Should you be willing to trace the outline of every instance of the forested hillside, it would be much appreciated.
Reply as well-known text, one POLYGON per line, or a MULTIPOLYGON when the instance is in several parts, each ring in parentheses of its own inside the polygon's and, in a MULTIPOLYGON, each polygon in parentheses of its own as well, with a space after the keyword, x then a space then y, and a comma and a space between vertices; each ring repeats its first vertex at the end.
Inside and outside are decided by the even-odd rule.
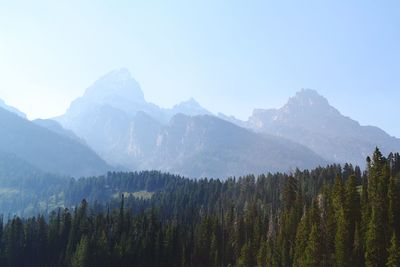
POLYGON ((377 149, 372 158, 367 159, 368 169, 363 175, 358 167, 334 165, 309 171, 297 171, 292 174, 270 174, 257 177, 249 176, 224 181, 203 179, 193 180, 158 172, 126 173, 111 173, 103 177, 71 180, 66 188, 59 193, 61 203, 71 208, 59 208, 47 214, 29 218, 14 217, 2 220, 0 236, 0 266, 317 266, 400 266, 399 236, 400 232, 400 155, 391 153, 386 159, 377 149), (72 208, 80 200, 80 206, 72 208))

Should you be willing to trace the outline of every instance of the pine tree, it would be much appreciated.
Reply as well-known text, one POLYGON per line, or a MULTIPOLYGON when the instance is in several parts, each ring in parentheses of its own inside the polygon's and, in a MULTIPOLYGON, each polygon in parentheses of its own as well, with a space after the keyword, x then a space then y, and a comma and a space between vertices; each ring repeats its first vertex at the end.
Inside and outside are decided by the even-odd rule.
POLYGON ((350 266, 350 257, 351 247, 349 241, 349 225, 346 219, 345 213, 344 209, 341 209, 338 216, 337 221, 337 229, 335 239, 335 258, 336 266, 339 267, 345 267, 350 266))
POLYGON ((341 169, 338 165, 306 171, 297 170, 293 176, 282 174, 262 176, 257 180, 252 176, 225 181, 202 179, 194 181, 185 178, 158 180, 157 173, 133 174, 109 174, 106 182, 100 177, 71 183, 76 186, 75 199, 82 198, 82 192, 90 192, 89 188, 102 188, 107 184, 108 195, 117 187, 119 192, 131 191, 146 186, 158 188, 160 183, 168 183, 168 189, 155 193, 153 198, 146 200, 128 197, 120 201, 114 198, 109 204, 83 202, 71 215, 67 209, 48 215, 22 219, 15 217, 8 220, 3 227, 0 216, 0 266, 8 267, 83 266, 140 266, 144 267, 159 266, 163 267, 176 266, 184 267, 223 266, 277 267, 340 266, 371 267, 400 266, 400 247, 396 219, 400 212, 398 172, 400 160, 393 155, 386 159, 376 151, 365 173, 361 175, 360 170, 347 164, 341 177, 341 169), (125 180, 133 176, 141 179, 125 180), (362 182, 362 189, 356 186, 362 182))
POLYGON ((101 231, 99 235, 99 236, 96 237, 95 242, 96 240, 95 248, 95 252, 93 256, 95 258, 96 266, 109 266, 110 264, 109 265, 110 250, 108 246, 108 241, 104 230, 99 230, 101 231))
POLYGON ((393 233, 391 240, 390 248, 388 250, 388 259, 387 266, 390 267, 399 267, 400 265, 400 249, 397 238, 395 233, 393 233))
POLYGON ((395 232, 396 236, 399 237, 400 233, 399 234, 400 228, 400 192, 398 184, 398 181, 395 176, 392 175, 389 180, 388 197, 388 215, 389 231, 394 232, 395 232))
POLYGON ((311 229, 308 213, 306 216, 305 214, 298 225, 295 242, 294 255, 294 261, 293 265, 297 267, 301 267, 302 265, 303 260, 304 256, 304 252, 307 246, 307 242, 311 229))
POLYGON ((357 179, 355 175, 351 175, 348 179, 346 183, 345 198, 345 203, 344 207, 345 215, 348 220, 349 233, 349 239, 350 244, 354 244, 354 239, 356 222, 360 220, 361 215, 360 212, 361 208, 360 199, 360 195, 357 189, 357 183, 356 179, 357 179))
POLYGON ((71 260, 71 266, 74 267, 85 267, 89 266, 89 252, 88 250, 89 244, 88 238, 85 236, 83 236, 76 248, 76 250, 71 260))
POLYGON ((5 252, 7 257, 7 261, 10 266, 21 266, 23 258, 20 253, 24 251, 24 235, 23 222, 19 217, 15 217, 17 218, 12 219, 6 230, 5 234, 7 239, 7 243, 5 248, 5 252))
POLYGON ((345 191, 343 183, 341 177, 338 175, 337 175, 334 183, 332 196, 333 200, 332 199, 333 206, 335 211, 340 211, 341 208, 343 208, 345 197, 345 191))
POLYGON ((351 261, 351 266, 364 266, 364 260, 363 249, 364 251, 363 244, 363 239, 361 235, 361 231, 359 229, 359 224, 356 224, 355 232, 354 243, 352 244, 353 248, 352 249, 351 261))
POLYGON ((382 251, 382 247, 385 247, 385 244, 382 245, 383 240, 382 239, 382 230, 383 226, 379 224, 380 220, 377 217, 375 210, 373 210, 370 221, 368 225, 368 230, 366 234, 366 241, 365 256, 366 266, 369 267, 383 266, 385 261, 382 256, 386 254, 382 251))
POLYGON ((371 213, 366 234, 366 241, 365 254, 366 264, 368 267, 383 266, 386 261, 387 253, 386 246, 387 248, 388 215, 387 202, 388 176, 389 172, 387 162, 378 149, 376 150, 369 168, 368 187, 369 192, 368 193, 369 200, 371 207, 371 213))
POLYGON ((335 218, 336 213, 333 207, 332 200, 332 191, 326 183, 322 190, 322 205, 321 209, 322 213, 322 223, 321 225, 323 233, 323 239, 324 247, 323 245, 324 253, 323 266, 334 266, 334 259, 333 257, 335 250, 336 222, 336 216, 335 218))
POLYGON ((319 230, 316 224, 314 224, 311 229, 311 231, 310 235, 308 239, 308 243, 304 253, 305 253, 304 258, 304 265, 301 266, 314 267, 320 267, 321 265, 322 258, 321 245, 321 239, 320 228, 319 230))
POLYGON ((251 250, 251 244, 247 243, 242 247, 241 251, 240 256, 238 260, 238 267, 249 267, 254 266, 254 259, 253 254, 251 250))
POLYGON ((267 261, 266 263, 268 250, 267 246, 267 242, 262 242, 260 246, 259 250, 257 254, 257 267, 266 267, 267 261))

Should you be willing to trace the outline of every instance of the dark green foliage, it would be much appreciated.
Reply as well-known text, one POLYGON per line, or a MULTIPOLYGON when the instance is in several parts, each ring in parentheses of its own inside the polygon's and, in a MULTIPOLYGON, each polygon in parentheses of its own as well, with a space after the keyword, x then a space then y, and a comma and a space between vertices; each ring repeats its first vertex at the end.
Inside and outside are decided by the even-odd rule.
POLYGON ((400 266, 400 249, 399 244, 397 238, 395 234, 393 234, 392 237, 389 249, 388 250, 388 257, 387 266, 390 267, 395 267, 400 266))
POLYGON ((71 208, 60 208, 43 216, 27 218, 14 217, 0 223, 0 266, 10 267, 83 266, 152 266, 209 267, 242 266, 246 267, 327 266, 399 266, 400 252, 398 240, 399 228, 398 204, 400 191, 397 179, 400 172, 398 157, 384 158, 377 149, 368 166, 368 170, 363 175, 349 164, 342 169, 335 165, 308 171, 295 171, 293 175, 273 174, 235 178, 224 181, 209 179, 192 180, 158 172, 124 173, 111 173, 102 177, 64 181, 65 189, 55 183, 53 190, 58 190, 63 204, 71 208), (131 194, 139 191, 147 191, 153 194, 151 198, 138 198, 131 194))
POLYGON ((341 266, 345 267, 347 266, 351 266, 350 263, 351 246, 350 239, 350 230, 349 223, 346 219, 346 217, 344 209, 342 209, 338 212, 337 223, 337 228, 335 242, 335 258, 336 266, 341 266))
POLYGON ((322 243, 321 245, 322 238, 320 230, 316 224, 314 224, 311 229, 311 231, 308 240, 308 244, 307 244, 304 257, 303 266, 317 267, 321 266, 322 259, 322 251, 321 253, 322 243))

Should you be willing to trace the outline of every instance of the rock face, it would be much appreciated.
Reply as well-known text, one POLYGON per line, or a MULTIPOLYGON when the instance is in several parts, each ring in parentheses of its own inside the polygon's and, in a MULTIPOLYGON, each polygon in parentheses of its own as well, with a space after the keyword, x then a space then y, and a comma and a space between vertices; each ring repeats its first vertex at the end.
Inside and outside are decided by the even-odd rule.
POLYGON ((212 115, 212 113, 202 107, 195 99, 191 98, 190 99, 174 106, 169 112, 170 116, 181 113, 184 114, 191 116, 202 115, 212 115))
POLYGON ((84 141, 110 164, 133 170, 156 169, 177 173, 193 177, 220 177, 224 178, 228 176, 271 171, 286 171, 297 167, 304 168, 313 167, 327 162, 310 150, 302 146, 281 138, 257 134, 250 130, 239 127, 214 116, 193 99, 181 103, 170 109, 163 109, 146 101, 138 84, 124 68, 105 75, 88 88, 84 95, 73 102, 65 115, 55 119, 65 127, 71 130, 84 141))
POLYGON ((385 153, 396 151, 400 151, 400 140, 390 136, 382 130, 376 127, 368 126, 362 126, 357 122, 349 118, 344 116, 336 109, 329 104, 328 100, 323 97, 313 90, 308 89, 304 89, 288 100, 288 103, 279 109, 270 109, 264 110, 260 109, 254 110, 253 114, 246 123, 249 128, 261 133, 265 133, 286 138, 294 142, 304 145, 329 161, 341 163, 348 162, 362 166, 365 166, 365 158, 378 146, 385 153))
POLYGON ((145 168, 151 168, 157 166, 164 170, 194 177, 223 177, 243 175, 251 173, 259 174, 268 172, 283 171, 288 171, 297 167, 302 168, 307 168, 318 165, 325 165, 326 161, 307 148, 284 139, 267 135, 261 135, 240 127, 216 117, 207 115, 197 116, 189 116, 178 114, 172 118, 170 122, 159 131, 153 157, 145 168))
POLYGON ((4 109, 0 108, 0 151, 2 155, 13 155, 6 158, 16 157, 19 162, 24 162, 28 165, 45 172, 49 172, 64 175, 71 175, 76 177, 102 174, 111 169, 96 153, 86 146, 72 138, 61 135, 34 123, 4 109))

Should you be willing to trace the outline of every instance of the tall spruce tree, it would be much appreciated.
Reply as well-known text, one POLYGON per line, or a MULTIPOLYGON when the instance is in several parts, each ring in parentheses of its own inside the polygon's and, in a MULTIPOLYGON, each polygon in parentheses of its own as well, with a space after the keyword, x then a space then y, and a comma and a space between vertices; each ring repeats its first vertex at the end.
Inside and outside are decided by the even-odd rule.
POLYGON ((400 266, 400 249, 399 245, 398 240, 395 233, 393 233, 391 240, 390 246, 388 250, 388 256, 387 267, 396 267, 400 266))
POLYGON ((89 242, 87 237, 85 236, 83 236, 76 248, 76 250, 73 256, 72 255, 71 266, 74 267, 85 267, 89 266, 89 242))
POLYGON ((351 266, 350 264, 351 248, 349 234, 349 223, 346 219, 346 215, 343 208, 338 212, 337 223, 337 229, 335 239, 335 261, 337 267, 346 267, 351 266))
POLYGON ((386 262, 387 249, 387 233, 388 227, 387 204, 387 188, 388 172, 386 159, 382 155, 378 148, 377 148, 374 154, 369 171, 368 186, 368 194, 371 205, 371 217, 368 224, 368 228, 366 234, 366 249, 365 253, 366 263, 367 267, 384 266, 386 262))
POLYGON ((318 224, 313 224, 308 240, 308 243, 304 252, 304 265, 302 266, 316 267, 320 267, 321 265, 322 260, 321 243, 321 234, 320 230, 317 225, 318 224))

